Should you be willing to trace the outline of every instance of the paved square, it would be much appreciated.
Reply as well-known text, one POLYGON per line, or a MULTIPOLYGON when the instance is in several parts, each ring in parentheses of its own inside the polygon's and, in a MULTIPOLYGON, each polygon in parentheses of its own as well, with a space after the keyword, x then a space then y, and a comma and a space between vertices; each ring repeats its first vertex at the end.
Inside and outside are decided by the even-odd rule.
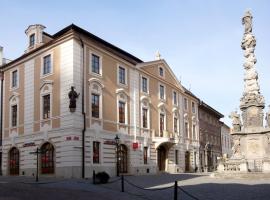
MULTIPOLYGON (((93 185, 91 180, 69 179, 41 178, 39 184, 35 183, 33 177, 0 177, 0 200, 25 200, 38 199, 43 200, 47 199, 51 200, 55 199, 59 200, 64 199, 95 199, 106 200, 117 199, 121 200, 124 199, 137 200, 141 199, 154 200, 154 199, 167 200, 173 199, 173 195, 174 191, 173 186, 175 180, 178 180, 178 185, 182 187, 187 192, 201 200, 212 200, 216 199, 227 200, 234 200, 238 199, 253 200, 257 199, 262 200, 270 199, 270 180, 261 178, 262 179, 224 179, 210 178, 209 175, 203 174, 162 174, 158 175, 136 176, 129 176, 125 177, 125 192, 121 192, 121 180, 117 181, 118 178, 112 178, 110 181, 114 183, 99 185, 93 185), (155 189, 166 188, 170 187, 169 189, 161 190, 157 190, 155 189), (136 186, 147 189, 149 190, 140 189, 136 186)), ((188 200, 193 199, 180 191, 178 189, 178 199, 188 200)))

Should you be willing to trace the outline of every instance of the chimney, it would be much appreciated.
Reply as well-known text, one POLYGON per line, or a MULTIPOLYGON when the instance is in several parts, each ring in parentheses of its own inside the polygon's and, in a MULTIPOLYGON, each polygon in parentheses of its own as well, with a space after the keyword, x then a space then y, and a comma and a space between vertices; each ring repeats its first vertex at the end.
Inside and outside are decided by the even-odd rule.
POLYGON ((1 67, 4 63, 3 62, 3 48, 4 47, 0 46, 0 65, 1 67))

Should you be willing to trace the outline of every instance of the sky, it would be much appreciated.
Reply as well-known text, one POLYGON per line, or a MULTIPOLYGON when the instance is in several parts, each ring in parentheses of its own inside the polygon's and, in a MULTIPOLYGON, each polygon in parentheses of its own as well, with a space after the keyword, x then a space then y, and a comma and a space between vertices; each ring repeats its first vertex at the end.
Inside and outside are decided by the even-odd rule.
POLYGON ((246 10, 250 9, 253 15, 253 32, 257 40, 255 52, 257 59, 256 67, 259 75, 259 82, 262 94, 265 98, 266 105, 265 112, 268 111, 268 106, 270 102, 270 56, 269 34, 270 30, 270 1, 266 0, 168 0, 116 0, 112 1, 106 0, 71 0, 67 1, 55 0, 38 1, 30 0, 1 0, 0 5, 0 28, 0 46, 4 47, 5 58, 14 59, 23 54, 28 42, 24 31, 31 24, 42 24, 48 27, 44 30, 49 34, 53 34, 73 23, 134 55, 144 61, 154 61, 156 51, 160 52, 161 56, 170 66, 183 85, 210 106, 225 115, 223 121, 230 126, 232 121, 227 117, 230 113, 239 107, 244 85, 243 78, 244 71, 243 66, 243 52, 240 46, 243 35, 243 27, 241 23, 241 18, 246 10))

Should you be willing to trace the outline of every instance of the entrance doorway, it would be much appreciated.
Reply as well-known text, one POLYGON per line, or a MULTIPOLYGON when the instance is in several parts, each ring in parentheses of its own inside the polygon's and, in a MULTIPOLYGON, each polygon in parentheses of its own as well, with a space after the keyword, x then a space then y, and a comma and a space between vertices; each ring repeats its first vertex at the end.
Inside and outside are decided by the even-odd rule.
POLYGON ((159 171, 165 171, 166 165, 166 148, 162 145, 163 146, 159 146, 157 150, 158 156, 158 165, 159 171))
POLYGON ((191 152, 187 151, 185 153, 185 172, 189 172, 190 170, 190 153, 191 152))
POLYGON ((127 147, 125 145, 121 144, 119 147, 119 172, 122 173, 126 173, 128 172, 127 159, 128 161, 127 152, 128 154, 127 150, 127 147))
POLYGON ((10 150, 9 155, 9 174, 12 175, 19 175, 19 150, 16 148, 14 147, 10 150))

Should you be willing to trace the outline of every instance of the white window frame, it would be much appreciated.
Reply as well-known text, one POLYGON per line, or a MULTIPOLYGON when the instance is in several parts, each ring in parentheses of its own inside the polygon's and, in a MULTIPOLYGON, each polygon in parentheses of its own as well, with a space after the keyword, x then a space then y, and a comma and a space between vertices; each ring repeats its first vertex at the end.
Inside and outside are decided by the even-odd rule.
POLYGON ((187 111, 189 106, 188 105, 188 98, 184 97, 183 104, 184 110, 186 110, 187 111), (187 102, 186 106, 187 105, 185 108, 185 101, 187 102))
POLYGON ((40 77, 42 78, 49 77, 47 76, 53 75, 54 69, 54 59, 53 52, 46 52, 48 53, 44 53, 41 57, 41 64, 40 73, 40 77), (43 74, 44 60, 45 57, 47 56, 50 55, 51 59, 51 72, 46 74, 43 74))
POLYGON ((164 84, 160 83, 158 85, 158 90, 159 100, 164 101, 166 101, 166 86, 164 84), (163 86, 164 90, 164 97, 162 100, 161 96, 160 91, 160 86, 163 86))
POLYGON ((178 96, 179 96, 176 90, 173 90, 172 93, 172 105, 177 106, 179 105, 178 96), (176 93, 176 103, 175 105, 174 98, 174 93, 176 93))
POLYGON ((52 92, 53 88, 52 87, 52 83, 46 83, 41 87, 40 96, 40 120, 41 122, 51 120, 52 116, 53 106, 53 97, 52 92), (43 110, 44 112, 43 107, 43 97, 47 95, 50 95, 50 114, 49 118, 45 119, 43 119, 43 113, 44 115, 43 110), (47 85, 48 89, 49 90, 44 90, 44 89, 47 85))
POLYGON ((186 135, 183 137, 189 139, 190 137, 189 131, 190 133, 189 128, 189 122, 188 121, 184 121, 184 134, 186 135), (186 131, 186 123, 187 125, 187 134, 186 131))
POLYGON ((128 68, 126 66, 119 64, 117 64, 117 81, 118 85, 126 87, 128 86, 128 68), (119 71, 120 67, 124 68, 125 70, 125 84, 121 83, 120 84, 119 77, 119 71))
POLYGON ((103 104, 102 106, 103 102, 103 85, 102 85, 98 82, 94 81, 90 83, 90 88, 89 92, 90 96, 89 101, 90 107, 89 105, 90 109, 89 108, 90 113, 89 114, 90 118, 97 119, 102 119, 103 117, 103 104), (99 118, 92 117, 92 94, 100 95, 99 96, 99 118), (95 89, 94 86, 97 86, 98 88, 98 90, 95 89))
POLYGON ((122 125, 127 125, 129 121, 128 118, 128 97, 124 92, 120 92, 119 94, 118 92, 117 99, 117 124, 122 125), (120 123, 119 120, 119 102, 121 102, 125 103, 125 123, 120 123), (121 95, 124 97, 123 99, 121 96, 121 95))
POLYGON ((141 128, 149 130, 150 128, 150 109, 149 102, 145 101, 147 100, 142 100, 144 101, 141 101, 141 128), (143 127, 143 109, 147 109, 147 128, 143 127), (143 104, 148 104, 146 105, 143 104))
POLYGON ((103 58, 99 53, 92 51, 90 51, 89 60, 89 74, 99 77, 102 77, 103 71, 103 58), (94 72, 92 72, 92 55, 95 55, 99 57, 99 72, 100 72, 99 74, 94 72))
POLYGON ((174 113, 173 111, 173 133, 176 134, 174 133, 179 134, 179 120, 180 122, 179 117, 179 115, 176 110, 174 113), (174 119, 177 118, 177 132, 175 132, 174 128, 175 124, 174 119))
POLYGON ((191 104, 191 110, 194 115, 196 112, 196 105, 194 101, 192 101, 191 104), (194 106, 194 113, 193 110, 192 103, 194 106))
POLYGON ((192 126, 192 138, 193 140, 197 140, 197 135, 196 124, 193 123, 192 126), (194 133, 194 131, 195 131, 195 132, 194 133))
POLYGON ((102 140, 98 139, 94 139, 93 141, 92 139, 92 146, 91 144, 92 149, 91 150, 92 154, 91 159, 91 163, 95 166, 99 166, 103 164, 103 144, 102 140), (94 163, 93 160, 93 152, 94 154, 93 149, 93 143, 95 142, 99 142, 100 146, 99 144, 99 163, 94 163))
POLYGON ((162 106, 159 110, 158 115, 158 120, 159 128, 158 126, 159 133, 159 137, 161 137, 160 126, 160 115, 163 114, 164 116, 164 123, 163 138, 164 136, 164 135, 167 130, 167 122, 166 124, 167 120, 166 109, 163 107, 162 106))
POLYGON ((149 78, 143 75, 141 77, 141 92, 147 94, 149 94, 149 78), (145 91, 147 92, 143 91, 143 78, 146 78, 147 82, 147 91, 145 91))
POLYGON ((10 90, 14 90, 18 89, 20 84, 19 85, 20 77, 19 79, 20 75, 19 72, 19 68, 17 67, 15 68, 11 71, 10 72, 10 90), (14 71, 17 71, 17 84, 14 88, 12 85, 13 80, 13 76, 12 76, 14 71))
POLYGON ((17 128, 19 125, 19 112, 20 114, 19 108, 20 110, 19 104, 19 100, 18 96, 16 96, 14 95, 11 99, 10 97, 9 110, 9 115, 10 113, 9 117, 10 115, 9 120, 9 127, 12 128, 17 128), (17 122, 16 126, 12 126, 12 106, 14 106, 17 105, 17 122))

